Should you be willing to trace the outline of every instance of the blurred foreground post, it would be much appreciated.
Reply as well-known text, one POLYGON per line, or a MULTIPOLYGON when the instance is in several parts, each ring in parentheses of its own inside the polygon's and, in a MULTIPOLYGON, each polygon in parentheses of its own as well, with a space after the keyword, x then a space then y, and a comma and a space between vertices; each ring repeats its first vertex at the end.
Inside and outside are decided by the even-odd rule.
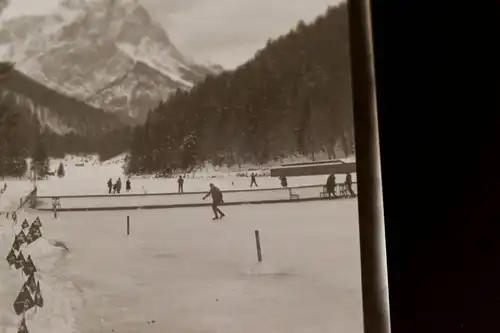
POLYGON ((364 329, 364 333, 390 333, 390 321, 387 272, 385 240, 385 230, 383 210, 379 139, 376 98, 375 74, 373 53, 371 17, 371 0, 350 0, 348 4, 353 105, 355 129, 356 161, 358 192, 359 227, 362 273, 362 286, 364 329))

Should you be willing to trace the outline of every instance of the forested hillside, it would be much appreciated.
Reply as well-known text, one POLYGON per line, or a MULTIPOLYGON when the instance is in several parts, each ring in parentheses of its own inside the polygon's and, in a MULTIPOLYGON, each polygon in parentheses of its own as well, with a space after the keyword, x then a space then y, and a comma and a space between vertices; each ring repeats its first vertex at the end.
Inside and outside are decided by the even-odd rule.
POLYGON ((22 176, 26 171, 25 159, 34 155, 36 149, 42 147, 47 157, 62 157, 66 154, 99 154, 101 159, 107 159, 115 156, 128 149, 132 131, 129 127, 119 128, 111 131, 94 134, 88 133, 84 135, 70 133, 63 135, 54 133, 40 124, 37 116, 18 107, 6 104, 0 103, 0 176, 22 176))
POLYGON ((62 157, 66 154, 90 154, 97 153, 104 159, 115 156, 127 150, 130 144, 132 131, 114 116, 103 111, 89 106, 84 103, 57 93, 34 81, 16 70, 12 63, 1 62, 0 67, 0 176, 22 176, 26 171, 25 158, 34 156, 35 148, 39 150, 43 148, 45 154, 50 157, 62 157))
POLYGON ((188 92, 179 91, 171 98, 149 114, 145 124, 134 131, 129 162, 129 172, 153 172, 162 170, 189 169, 205 161, 209 161, 216 165, 225 164, 231 165, 244 162, 263 163, 270 160, 293 154, 302 154, 310 156, 315 152, 326 151, 333 157, 335 146, 341 147, 345 154, 352 153, 353 141, 353 130, 347 5, 343 4, 329 10, 309 26, 301 22, 288 34, 272 41, 245 64, 233 71, 223 73, 215 77, 211 76, 188 92))

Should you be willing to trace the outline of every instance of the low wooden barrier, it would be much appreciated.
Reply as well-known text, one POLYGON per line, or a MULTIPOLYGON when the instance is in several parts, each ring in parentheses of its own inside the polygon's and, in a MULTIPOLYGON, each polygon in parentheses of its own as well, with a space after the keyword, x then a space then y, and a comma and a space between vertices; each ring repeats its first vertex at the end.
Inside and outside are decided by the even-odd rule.
MULTIPOLYGON (((37 209, 45 211, 54 211, 53 205, 57 200, 57 212, 76 211, 112 210, 145 209, 176 208, 199 207, 211 204, 202 200, 202 196, 207 192, 191 192, 182 194, 176 193, 169 193, 163 197, 158 194, 152 195, 150 194, 140 196, 145 199, 140 199, 133 195, 109 196, 105 199, 101 196, 69 197, 56 196, 44 197, 39 197, 39 205, 37 209)), ((323 185, 310 185, 287 188, 277 188, 253 190, 239 190, 223 191, 224 197, 225 205, 264 204, 321 200, 330 199, 328 195, 324 195, 325 190, 323 185)), ((331 199, 351 197, 344 189, 344 184, 338 184, 336 188, 336 197, 332 197, 331 199)), ((356 191, 356 183, 353 183, 354 191, 356 191)))
POLYGON ((322 175, 339 174, 356 173, 356 162, 328 161, 322 161, 324 162, 308 163, 285 164, 279 167, 271 168, 270 173, 271 177, 296 177, 303 176, 322 175))

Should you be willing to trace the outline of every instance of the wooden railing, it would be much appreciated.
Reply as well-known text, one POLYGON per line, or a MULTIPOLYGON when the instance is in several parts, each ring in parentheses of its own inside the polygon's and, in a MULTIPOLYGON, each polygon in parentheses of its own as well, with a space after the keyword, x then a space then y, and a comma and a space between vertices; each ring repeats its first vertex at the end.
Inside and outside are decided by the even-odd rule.
MULTIPOLYGON (((102 194, 70 195, 58 195, 38 196, 37 199, 50 199, 57 198, 61 199, 68 198, 66 199, 91 198, 97 198, 120 197, 147 197, 158 196, 195 195, 201 195, 206 194, 208 190, 206 191, 199 191, 179 193, 175 192, 144 193, 122 194, 102 194)), ((320 188, 325 186, 322 184, 317 184, 313 185, 306 185, 291 187, 283 188, 285 187, 267 188, 241 189, 237 190, 229 190, 221 189, 223 193, 230 193, 251 192, 274 191, 286 191, 298 189, 316 188, 320 188)), ((342 184, 335 184, 339 189, 342 184)), ((351 184, 355 185, 358 183, 354 182, 351 184)))

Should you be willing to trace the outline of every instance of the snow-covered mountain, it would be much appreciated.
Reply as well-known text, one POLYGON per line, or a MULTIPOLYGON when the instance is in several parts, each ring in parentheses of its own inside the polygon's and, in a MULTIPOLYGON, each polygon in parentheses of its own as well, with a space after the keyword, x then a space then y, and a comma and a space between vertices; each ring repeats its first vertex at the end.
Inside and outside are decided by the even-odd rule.
MULTIPOLYGON (((154 21, 138 0, 63 0, 52 10, 42 15, 13 16, 9 15, 0 23, 0 60, 15 61, 17 69, 41 83, 64 94, 87 102, 92 105, 117 114, 121 117, 142 120, 150 109, 166 98, 177 89, 190 89, 194 83, 203 79, 208 75, 222 71, 222 67, 199 65, 189 60, 176 48, 160 23, 154 21)), ((8 13, 9 7, 4 12, 8 13)))

